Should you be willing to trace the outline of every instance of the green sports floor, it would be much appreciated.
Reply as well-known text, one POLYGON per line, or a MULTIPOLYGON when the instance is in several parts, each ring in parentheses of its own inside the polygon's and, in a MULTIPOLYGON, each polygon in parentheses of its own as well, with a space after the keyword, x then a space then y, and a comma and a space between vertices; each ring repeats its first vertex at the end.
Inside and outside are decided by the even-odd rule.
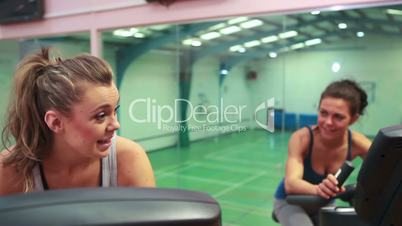
MULTIPOLYGON (((273 195, 277 185, 284 175, 284 165, 287 154, 287 143, 291 132, 278 132, 272 133, 262 130, 250 130, 245 132, 235 133, 191 143, 190 148, 171 148, 148 153, 150 159, 154 169, 158 188, 178 188, 206 192, 218 201, 222 210, 222 220, 224 226, 273 226, 278 224, 273 222, 271 218, 273 195)), ((355 179, 357 169, 350 179, 355 179)))

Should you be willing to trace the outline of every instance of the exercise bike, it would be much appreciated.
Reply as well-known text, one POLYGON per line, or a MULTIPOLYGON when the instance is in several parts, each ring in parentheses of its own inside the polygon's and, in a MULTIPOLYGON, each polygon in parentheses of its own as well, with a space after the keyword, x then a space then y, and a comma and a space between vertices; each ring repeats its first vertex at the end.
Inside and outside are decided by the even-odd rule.
MULTIPOLYGON (((363 163, 358 175, 357 184, 345 186, 346 191, 337 195, 333 199, 327 200, 317 196, 307 195, 289 195, 286 200, 291 204, 298 205, 305 209, 307 213, 311 212, 319 212, 319 226, 402 226, 402 124, 381 129, 376 136, 363 163), (330 202, 338 198, 351 204, 347 207, 325 206, 330 202)), ((341 169, 340 175, 337 177, 340 184, 344 182, 349 174, 348 170, 344 170, 349 167, 344 165, 341 169)), ((273 219, 277 221, 274 213, 272 213, 273 219)))

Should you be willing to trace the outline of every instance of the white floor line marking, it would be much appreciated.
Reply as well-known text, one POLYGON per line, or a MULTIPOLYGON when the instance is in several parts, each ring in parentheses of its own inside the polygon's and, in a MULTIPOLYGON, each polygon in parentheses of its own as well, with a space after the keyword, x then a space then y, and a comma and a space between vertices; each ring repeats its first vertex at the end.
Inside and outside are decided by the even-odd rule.
POLYGON ((178 177, 180 178, 192 180, 197 181, 205 182, 214 184, 218 184, 226 186, 231 186, 236 185, 236 183, 226 182, 218 180, 205 178, 196 177, 192 176, 184 175, 180 175, 169 173, 165 173, 164 176, 178 177))
POLYGON ((213 169, 219 169, 232 172, 247 173, 255 173, 255 170, 251 170, 247 167, 240 167, 237 165, 233 165, 233 167, 215 164, 210 162, 200 162, 202 163, 197 163, 202 167, 213 169))
POLYGON ((162 171, 165 171, 174 170, 175 168, 182 167, 190 164, 187 162, 183 162, 181 163, 172 165, 165 167, 155 170, 154 171, 155 174, 158 173, 162 171))
POLYGON ((238 163, 242 164, 253 165, 257 166, 266 167, 268 166, 268 162, 264 162, 251 160, 243 160, 236 158, 221 157, 219 158, 211 158, 214 160, 218 160, 227 162, 238 163))
POLYGON ((209 154, 205 155, 206 158, 221 157, 222 155, 224 156, 228 154, 237 153, 242 151, 244 151, 240 149, 234 150, 234 148, 226 148, 222 150, 221 151, 208 153, 209 154))
MULTIPOLYGON (((166 174, 172 174, 174 172, 179 172, 180 171, 189 169, 194 167, 194 165, 187 165, 189 166, 185 166, 181 168, 174 169, 169 172, 170 171, 166 172, 158 171, 156 175, 156 172, 155 174, 157 178, 158 179, 159 179, 166 176, 166 174)), ((177 175, 181 175, 178 173, 177 173, 177 175)))
POLYGON ((229 187, 227 188, 218 193, 213 195, 216 199, 217 198, 225 194, 226 193, 231 191, 239 187, 244 185, 253 180, 266 174, 266 172, 261 172, 239 183, 234 185, 235 186, 229 187))

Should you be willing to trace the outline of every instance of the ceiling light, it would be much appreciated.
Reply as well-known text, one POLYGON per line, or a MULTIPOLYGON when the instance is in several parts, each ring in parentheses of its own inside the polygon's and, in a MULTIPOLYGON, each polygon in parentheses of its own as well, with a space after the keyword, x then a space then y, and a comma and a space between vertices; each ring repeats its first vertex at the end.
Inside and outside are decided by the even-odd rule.
POLYGON ((113 31, 113 35, 123 37, 127 37, 132 36, 132 33, 130 31, 122 29, 118 29, 118 30, 113 31))
POLYGON ((217 32, 211 32, 204 34, 200 35, 200 38, 204 40, 209 40, 217 38, 221 36, 221 34, 217 32))
POLYGON ((365 35, 365 33, 361 31, 358 31, 356 34, 356 36, 360 38, 360 37, 364 37, 365 35))
POLYGON ((231 47, 230 46, 229 51, 234 52, 244 53, 246 50, 242 45, 236 45, 231 47))
POLYGON ((320 11, 311 11, 310 13, 313 15, 317 15, 320 14, 320 11))
POLYGON ((172 25, 168 25, 164 24, 165 25, 155 25, 149 28, 152 29, 156 30, 161 31, 168 28, 168 27, 172 25))
POLYGON ((289 47, 294 50, 299 49, 305 47, 305 44, 303 43, 296 43, 298 44, 294 44, 289 47))
POLYGON ((219 32, 226 35, 241 31, 241 28, 237 26, 231 26, 229 27, 224 28, 220 30, 219 31, 219 32))
POLYGON ((227 75, 228 74, 228 70, 227 69, 223 69, 219 72, 223 75, 227 75))
POLYGON ((238 50, 239 53, 243 53, 246 52, 246 49, 242 47, 242 48, 238 50))
POLYGON ((226 26, 226 24, 224 23, 221 23, 214 25, 207 29, 210 30, 217 30, 222 28, 226 26))
POLYGON ((242 45, 234 45, 236 46, 231 46, 229 49, 229 51, 234 52, 238 51, 239 49, 244 48, 242 45))
POLYGON ((339 11, 343 9, 345 9, 345 7, 340 5, 335 5, 337 6, 333 6, 329 8, 329 10, 334 11, 339 11))
POLYGON ((401 10, 393 9, 387 9, 386 12, 387 14, 396 15, 402 15, 402 11, 401 10))
POLYGON ((248 21, 247 21, 240 24, 241 27, 247 29, 259 26, 263 24, 264 23, 260 20, 256 19, 248 21))
POLYGON ((145 34, 138 32, 133 35, 135 38, 145 38, 145 34))
POLYGON ((192 41, 192 39, 185 39, 187 40, 183 40, 182 43, 184 45, 191 45, 192 41))
POLYGON ((198 40, 194 39, 185 39, 187 40, 183 40, 182 43, 184 45, 190 45, 196 47, 201 46, 202 44, 202 42, 198 40))
POLYGON ((339 29, 346 29, 347 28, 347 24, 345 23, 339 23, 338 26, 339 29))
POLYGON ((248 48, 254 47, 262 44, 261 43, 259 40, 254 40, 252 41, 251 41, 244 43, 244 46, 248 48))
POLYGON ((113 31, 113 35, 123 37, 129 37, 134 35, 134 34, 138 32, 138 29, 136 28, 130 28, 128 29, 118 29, 113 31))
POLYGON ((269 57, 274 58, 278 57, 277 56, 277 53, 275 52, 270 52, 269 55, 269 57))
POLYGON ((227 23, 231 25, 232 24, 234 24, 246 21, 248 20, 248 17, 239 17, 232 19, 227 22, 227 23))
POLYGON ((192 40, 191 46, 198 47, 202 45, 202 42, 198 40, 192 40))
POLYGON ((282 39, 284 39, 296 36, 298 35, 298 32, 296 31, 287 31, 289 32, 284 32, 279 34, 279 37, 282 39))
POLYGON ((315 38, 317 39, 313 39, 305 41, 305 45, 308 46, 316 45, 322 43, 322 40, 319 38, 315 38))
POLYGON ((340 71, 339 70, 341 69, 341 64, 337 62, 334 62, 331 67, 332 71, 336 73, 340 71))
POLYGON ((261 39, 262 42, 264 43, 268 43, 273 42, 278 40, 278 36, 274 35, 272 36, 268 36, 261 39))

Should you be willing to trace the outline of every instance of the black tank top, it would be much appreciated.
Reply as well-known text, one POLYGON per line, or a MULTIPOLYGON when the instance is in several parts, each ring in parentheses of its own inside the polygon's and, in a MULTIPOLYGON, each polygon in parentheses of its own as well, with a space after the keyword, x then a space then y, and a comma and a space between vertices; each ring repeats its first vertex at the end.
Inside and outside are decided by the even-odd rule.
MULTIPOLYGON (((314 140, 312 128, 306 126, 308 129, 310 134, 310 138, 308 151, 307 155, 304 159, 303 165, 304 165, 303 179, 313 184, 317 184, 321 183, 323 179, 325 179, 327 175, 323 175, 316 173, 312 167, 312 155, 314 140)), ((275 197, 276 199, 280 199, 282 200, 286 198, 287 194, 285 190, 284 179, 284 177, 279 184, 275 193, 275 197)), ((350 130, 348 130, 348 144, 347 157, 346 159, 350 161, 352 158, 351 152, 352 148, 352 135, 350 130)))
MULTIPOLYGON (((310 135, 310 139, 308 153, 305 159, 304 160, 304 168, 303 179, 313 184, 319 184, 322 180, 326 178, 326 172, 324 175, 316 173, 312 167, 312 156, 313 146, 314 142, 313 131, 311 127, 305 126, 308 128, 310 135)), ((348 144, 347 157, 346 159, 350 161, 352 157, 351 153, 352 147, 351 131, 349 129, 348 131, 348 144)))

